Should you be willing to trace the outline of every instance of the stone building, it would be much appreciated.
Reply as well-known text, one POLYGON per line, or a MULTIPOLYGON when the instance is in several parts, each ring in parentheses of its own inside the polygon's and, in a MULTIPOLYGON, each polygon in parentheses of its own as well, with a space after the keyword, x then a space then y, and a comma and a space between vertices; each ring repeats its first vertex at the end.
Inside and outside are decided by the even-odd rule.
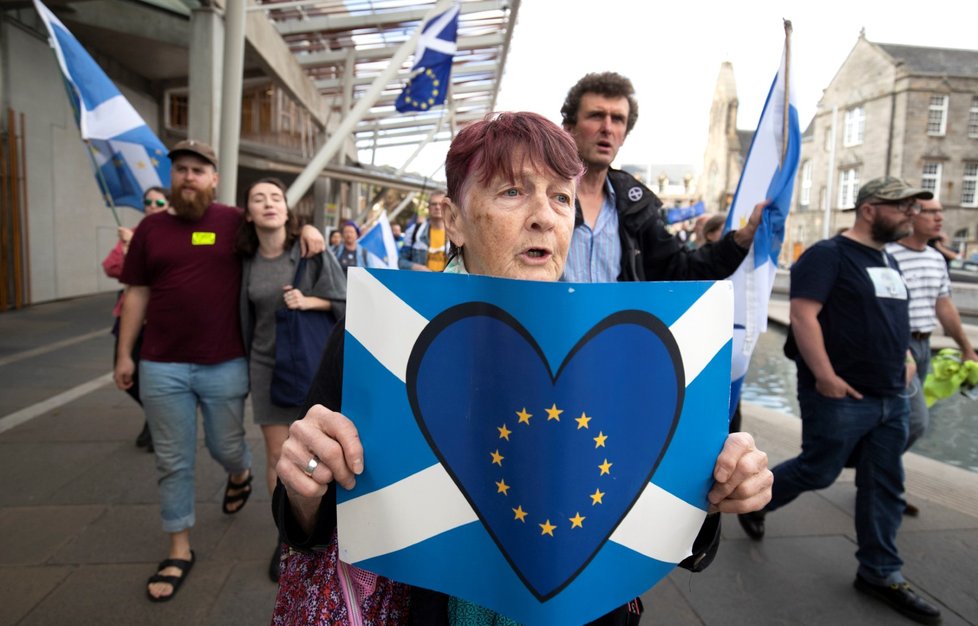
POLYGON ((753 136, 753 131, 736 129, 737 121, 738 101, 732 63, 723 62, 717 80, 711 107, 708 136, 700 178, 697 188, 708 212, 719 212, 726 211, 732 202, 742 171, 744 162, 753 136))
POLYGON ((978 51, 931 48, 871 42, 861 33, 854 47, 824 92, 815 115, 804 134, 800 162, 785 241, 794 257, 810 244, 852 224, 852 214, 842 210, 852 207, 861 182, 889 174, 934 191, 945 207, 945 229, 959 248, 969 253, 978 250, 978 132, 978 51))

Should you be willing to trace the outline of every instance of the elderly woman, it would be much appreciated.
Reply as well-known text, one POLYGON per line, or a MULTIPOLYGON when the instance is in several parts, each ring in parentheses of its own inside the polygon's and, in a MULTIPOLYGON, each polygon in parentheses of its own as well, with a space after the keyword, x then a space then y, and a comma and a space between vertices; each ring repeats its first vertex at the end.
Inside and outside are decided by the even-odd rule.
MULTIPOLYGON (((512 622, 483 608, 441 594, 413 588, 349 568, 337 560, 335 484, 349 490, 364 469, 364 452, 353 421, 340 413, 342 381, 342 332, 334 332, 309 398, 318 403, 292 425, 277 468, 281 483, 276 489, 274 505, 278 527, 289 544, 299 550, 291 550, 284 565, 273 623, 355 623, 351 613, 362 612, 363 623, 392 624, 508 624, 512 622), (363 600, 350 602, 351 579, 358 581, 363 600), (319 465, 307 474, 311 458, 318 459, 319 465)), ((583 171, 573 139, 557 126, 534 113, 506 113, 468 126, 454 139, 447 157, 446 231, 457 252, 444 271, 555 282, 561 277, 574 225, 576 181, 583 171)), ((765 454, 757 450, 749 434, 739 432, 729 437, 714 467, 715 484, 709 495, 711 511, 736 513, 758 510, 770 499, 772 479, 765 454)), ((690 569, 700 569, 710 562, 718 541, 719 515, 709 515, 693 548, 694 555, 682 564, 690 569)), ((597 620, 594 624, 617 624, 637 620, 634 602, 597 620)))

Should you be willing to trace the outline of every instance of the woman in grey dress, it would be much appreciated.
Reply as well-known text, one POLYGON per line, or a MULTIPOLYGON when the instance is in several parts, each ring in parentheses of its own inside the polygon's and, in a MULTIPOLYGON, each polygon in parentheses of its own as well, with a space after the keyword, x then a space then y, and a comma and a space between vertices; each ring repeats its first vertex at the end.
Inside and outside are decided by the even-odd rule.
MULTIPOLYGON (((266 477, 270 493, 276 484, 275 466, 279 459, 283 442, 288 436, 290 423, 296 419, 299 407, 282 407, 272 403, 270 392, 275 355, 275 310, 283 306, 291 309, 328 311, 335 321, 341 319, 345 311, 346 281, 342 271, 334 256, 328 252, 308 259, 298 285, 292 285, 300 257, 297 220, 287 205, 285 185, 277 179, 265 177, 248 187, 244 222, 238 236, 237 248, 243 259, 242 288, 240 298, 241 323, 245 346, 248 353, 252 405, 255 423, 261 426, 266 450, 266 477)), ((269 576, 277 582, 280 547, 278 543, 269 568, 269 576)))

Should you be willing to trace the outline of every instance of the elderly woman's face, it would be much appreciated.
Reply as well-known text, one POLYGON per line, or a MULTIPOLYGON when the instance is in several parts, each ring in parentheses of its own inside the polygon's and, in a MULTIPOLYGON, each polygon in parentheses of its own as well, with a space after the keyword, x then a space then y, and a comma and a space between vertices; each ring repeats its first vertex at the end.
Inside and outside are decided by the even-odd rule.
POLYGON ((447 228, 452 241, 463 248, 463 256, 466 268, 470 273, 519 279, 557 281, 562 274, 574 224, 575 181, 564 179, 550 171, 537 169, 527 162, 522 173, 518 173, 516 181, 495 179, 485 186, 475 180, 466 192, 460 209, 454 201, 449 206, 447 228))

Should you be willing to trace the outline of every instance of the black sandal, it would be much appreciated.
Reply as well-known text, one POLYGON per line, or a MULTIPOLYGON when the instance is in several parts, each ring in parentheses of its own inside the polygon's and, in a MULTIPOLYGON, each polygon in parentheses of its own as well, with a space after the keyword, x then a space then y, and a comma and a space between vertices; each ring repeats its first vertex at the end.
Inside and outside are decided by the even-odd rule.
POLYGON ((191 550, 191 560, 177 559, 167 559, 159 563, 156 574, 150 577, 147 582, 147 595, 151 602, 165 602, 171 600, 176 594, 192 568, 195 562, 195 553, 191 550), (157 597, 150 593, 148 586, 155 583, 165 583, 171 585, 172 589, 171 594, 157 597), (181 572, 181 576, 165 575, 159 573, 165 569, 172 567, 178 568, 181 572))
POLYGON ((222 509, 225 514, 231 515, 236 513, 243 509, 251 494, 251 484, 253 480, 253 474, 249 469, 249 476, 243 481, 236 484, 229 475, 225 491, 222 509), (241 501, 241 505, 234 509, 230 509, 229 505, 233 504, 241 501), (232 490, 238 491, 238 493, 231 495, 232 490))

